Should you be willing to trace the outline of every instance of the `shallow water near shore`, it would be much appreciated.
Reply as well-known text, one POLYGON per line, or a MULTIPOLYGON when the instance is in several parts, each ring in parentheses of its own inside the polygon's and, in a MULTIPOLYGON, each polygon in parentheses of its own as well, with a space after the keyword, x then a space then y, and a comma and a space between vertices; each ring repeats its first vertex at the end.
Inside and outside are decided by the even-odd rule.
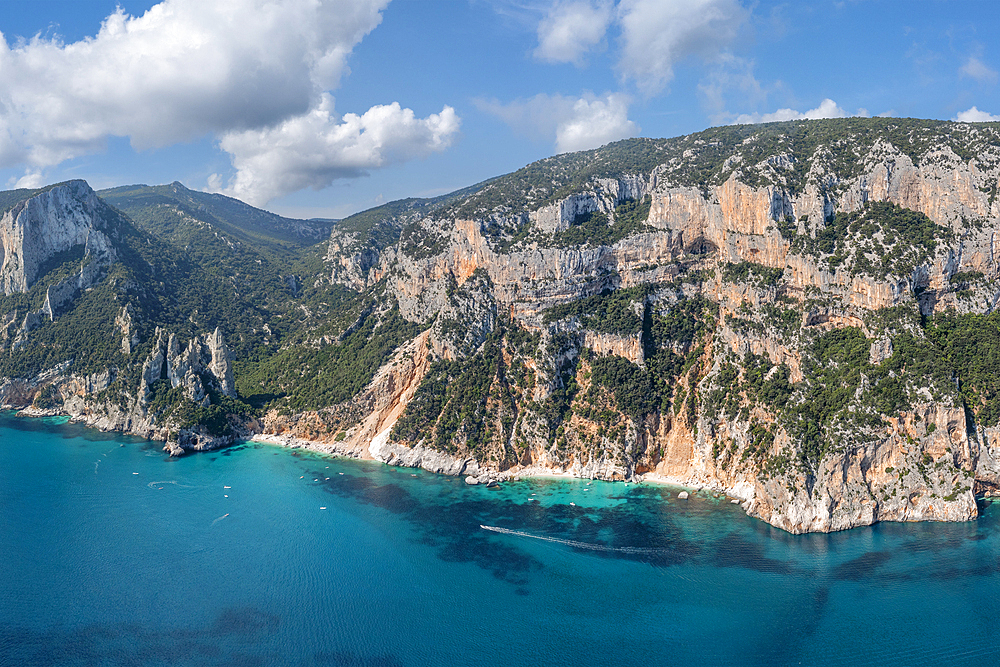
POLYGON ((798 665, 904 665, 989 658, 1000 652, 1000 505, 984 505, 982 519, 968 523, 885 524, 827 535, 793 536, 753 519, 726 500, 698 494, 683 502, 666 486, 539 479, 508 483, 497 490, 467 486, 459 479, 254 443, 170 461, 155 443, 110 435, 50 419, 26 419, 0 414, 0 665, 126 664, 399 666, 404 665, 798 665))

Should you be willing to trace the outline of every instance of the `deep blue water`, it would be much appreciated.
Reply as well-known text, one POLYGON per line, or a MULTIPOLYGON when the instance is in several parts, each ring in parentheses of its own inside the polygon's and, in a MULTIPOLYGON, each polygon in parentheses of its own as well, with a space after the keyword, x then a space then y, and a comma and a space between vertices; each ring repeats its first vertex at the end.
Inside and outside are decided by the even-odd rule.
POLYGON ((1000 651, 1000 506, 984 506, 980 521, 962 524, 886 524, 828 535, 792 536, 748 517, 737 507, 709 496, 679 501, 672 490, 656 486, 536 480, 507 484, 500 491, 464 485, 463 480, 365 462, 328 458, 252 443, 213 453, 168 460, 154 443, 107 435, 56 420, 28 420, 0 412, 0 665, 331 665, 355 667, 413 665, 901 665, 993 662, 1000 651))

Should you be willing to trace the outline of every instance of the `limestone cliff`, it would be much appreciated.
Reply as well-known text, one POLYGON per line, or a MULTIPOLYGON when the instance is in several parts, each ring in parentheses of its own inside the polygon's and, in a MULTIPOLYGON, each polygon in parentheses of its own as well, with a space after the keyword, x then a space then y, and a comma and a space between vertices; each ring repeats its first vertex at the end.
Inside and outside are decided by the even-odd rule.
MULTIPOLYGON (((211 448, 233 440, 242 420, 227 418, 216 403, 237 396, 230 353, 219 327, 196 335, 186 343, 151 320, 164 312, 156 294, 176 302, 176 293, 164 294, 163 272, 158 275, 152 259, 171 261, 163 245, 137 231, 126 217, 103 201, 84 181, 73 181, 34 191, 19 191, 0 219, 0 365, 0 405, 41 413, 60 412, 99 427, 154 437, 173 436, 174 451, 211 448)), ((189 330, 197 317, 197 311, 183 313, 189 330)))
POLYGON ((173 186, 117 188, 107 196, 136 215, 134 225, 75 182, 32 193, 3 213, 0 317, 0 400, 7 405, 67 412, 96 425, 166 439, 170 453, 206 449, 245 435, 485 480, 549 471, 612 480, 646 478, 715 489, 739 498, 750 514, 792 532, 837 530, 884 520, 966 520, 977 516, 976 496, 1000 492, 1000 330, 998 268, 1000 130, 992 125, 892 119, 846 119, 718 128, 669 140, 627 140, 592 151, 548 158, 512 174, 433 200, 404 200, 340 221, 322 247, 294 246, 296 225, 257 212, 240 228, 242 206, 173 186))
MULTIPOLYGON (((919 318, 992 312, 999 295, 995 247, 1000 208, 996 198, 1000 159, 992 127, 950 124, 934 139, 920 126, 909 133, 925 143, 919 152, 899 142, 899 127, 858 123, 861 132, 810 144, 808 153, 788 147, 797 127, 746 129, 710 182, 693 183, 689 172, 702 154, 719 151, 719 142, 689 137, 676 152, 644 171, 582 178, 574 191, 540 207, 520 191, 495 208, 469 203, 494 201, 485 195, 413 220, 398 243, 361 250, 334 231, 328 257, 332 280, 359 289, 384 282, 406 318, 417 320, 438 313, 427 344, 436 358, 407 411, 375 411, 364 418, 398 425, 371 442, 369 455, 406 462, 401 448, 432 449, 510 475, 540 468, 609 479, 629 479, 644 473, 681 484, 712 487, 742 498, 749 513, 792 532, 836 530, 883 520, 962 520, 977 516, 974 493, 997 488, 1000 452, 963 394, 894 351, 894 341, 927 340, 919 318), (833 413, 810 413, 811 401, 828 400, 838 360, 816 355, 836 331, 864 350, 864 367, 833 413), (788 149, 768 156, 749 150, 766 139, 788 149), (625 221, 640 201, 649 210, 640 224, 625 221), (882 397, 892 413, 872 409, 872 397, 882 397), (780 385, 780 406, 762 395, 780 385), (629 385, 657 400, 629 395, 629 385), (452 402, 477 401, 475 410, 452 402), (529 347, 511 340, 535 337, 529 347), (473 365, 488 366, 473 379, 473 365)), ((412 383, 424 367, 414 364, 412 383)))
POLYGON ((72 181, 53 187, 14 205, 0 217, 0 284, 4 294, 27 291, 35 283, 44 264, 59 254, 78 248, 82 250, 82 265, 79 273, 72 281, 56 287, 57 296, 46 300, 47 315, 52 317, 52 310, 66 302, 67 287, 84 289, 95 283, 100 272, 114 257, 114 250, 108 236, 107 207, 84 181, 72 181))

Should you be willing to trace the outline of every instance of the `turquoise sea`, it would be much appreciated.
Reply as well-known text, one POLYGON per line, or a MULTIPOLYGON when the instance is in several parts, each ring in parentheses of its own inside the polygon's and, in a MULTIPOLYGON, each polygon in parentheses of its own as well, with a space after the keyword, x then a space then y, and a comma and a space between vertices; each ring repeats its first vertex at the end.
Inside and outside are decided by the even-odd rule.
POLYGON ((903 665, 992 663, 1000 653, 1000 505, 985 505, 980 521, 962 524, 886 524, 828 535, 793 536, 746 517, 740 508, 710 496, 678 501, 674 490, 656 486, 538 480, 507 484, 498 490, 466 486, 461 479, 255 444, 170 461, 155 444, 101 433, 57 420, 24 419, 0 412, 0 665, 317 665, 394 667, 404 665, 903 665))

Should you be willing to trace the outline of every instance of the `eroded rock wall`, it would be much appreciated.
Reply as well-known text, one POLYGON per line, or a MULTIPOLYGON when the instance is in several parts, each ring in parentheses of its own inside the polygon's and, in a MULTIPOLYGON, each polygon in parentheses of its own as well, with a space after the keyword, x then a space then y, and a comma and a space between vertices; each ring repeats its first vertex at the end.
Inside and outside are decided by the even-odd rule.
MULTIPOLYGON (((720 306, 719 319, 777 304, 775 291, 728 283, 719 276, 722 264, 748 262, 784 271, 784 285, 800 304, 814 300, 795 326, 803 332, 859 326, 871 340, 871 364, 892 357, 891 341, 864 324, 866 312, 918 301, 924 315, 949 307, 970 311, 949 289, 949 278, 960 271, 978 271, 995 281, 1000 209, 988 192, 999 171, 941 149, 916 166, 908 156, 882 140, 860 158, 863 173, 846 182, 816 163, 804 188, 795 192, 779 185, 749 186, 736 173, 712 189, 672 186, 654 170, 650 176, 596 181, 593 188, 530 213, 537 234, 510 248, 494 248, 481 221, 455 218, 436 230, 448 236, 443 251, 416 259, 396 248, 337 260, 342 267, 366 265, 365 271, 350 271, 348 283, 356 287, 385 278, 404 315, 411 320, 448 309, 448 291, 485 272, 499 310, 519 326, 548 335, 550 326, 541 318, 544 309, 609 289, 677 282, 686 263, 715 273, 702 282, 699 293, 720 306), (835 270, 798 251, 780 229, 791 224, 796 234, 816 235, 837 211, 850 213, 878 200, 921 212, 954 232, 953 242, 938 246, 928 262, 911 273, 877 278, 835 270), (610 245, 558 247, 546 240, 567 229, 577 215, 599 211, 611 217, 618 201, 649 196, 648 228, 610 245)), ((508 449, 518 440, 524 448, 509 451, 500 472, 510 475, 542 470, 608 479, 631 479, 642 473, 682 485, 712 487, 741 499, 748 512, 790 532, 830 531, 887 520, 965 520, 977 516, 973 487, 997 488, 998 469, 988 435, 980 435, 959 407, 931 401, 889 418, 889 426, 869 433, 867 441, 826 455, 813 473, 764 474, 752 461, 738 459, 748 442, 750 420, 714 426, 699 413, 692 422, 664 412, 638 422, 621 414, 626 433, 613 439, 600 435, 597 425, 574 413, 564 425, 568 445, 559 450, 534 416, 525 413, 508 436, 508 449), (731 442, 732 457, 718 456, 718 442, 731 442)), ((717 328, 707 364, 717 369, 721 355, 758 355, 789 368, 792 383, 803 380, 801 338, 786 339, 764 331, 760 335, 726 325, 717 328)), ((386 437, 412 392, 403 392, 387 407, 372 406, 364 421, 379 425, 353 431, 352 450, 388 461, 413 466, 437 456, 424 443, 410 450, 386 437)), ((616 354, 642 367, 645 341, 582 329, 571 353, 616 354)), ((540 402, 561 385, 556 369, 565 368, 565 355, 532 361, 540 379, 530 399, 540 402)), ((409 363, 408 388, 418 385, 425 346, 439 357, 454 359, 437 330, 409 363)), ((492 464, 458 456, 429 467, 453 472, 492 464)), ((771 446, 775 454, 788 445, 788 435, 781 431, 771 446)), ((583 386, 587 382, 583 364, 575 379, 583 386)), ((792 168, 792 160, 786 159, 774 168, 792 168)), ((995 304, 997 294, 982 297, 995 304)))

